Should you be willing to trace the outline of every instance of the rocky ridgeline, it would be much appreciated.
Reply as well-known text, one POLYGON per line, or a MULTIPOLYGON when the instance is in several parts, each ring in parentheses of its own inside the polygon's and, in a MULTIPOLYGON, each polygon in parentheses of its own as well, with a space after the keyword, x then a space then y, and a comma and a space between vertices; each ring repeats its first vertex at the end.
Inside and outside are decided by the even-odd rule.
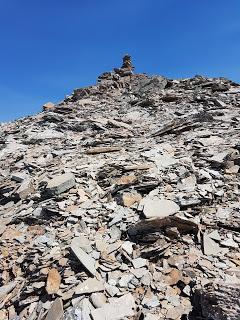
POLYGON ((96 85, 76 90, 62 102, 56 105, 49 103, 43 106, 43 112, 0 126, 0 311, 0 320, 62 320, 104 320, 130 319, 134 320, 183 319, 239 319, 240 267, 240 216, 239 177, 240 155, 240 85, 222 78, 207 78, 199 76, 190 79, 170 80, 163 77, 134 74, 130 57, 125 55, 122 68, 101 74, 96 85))

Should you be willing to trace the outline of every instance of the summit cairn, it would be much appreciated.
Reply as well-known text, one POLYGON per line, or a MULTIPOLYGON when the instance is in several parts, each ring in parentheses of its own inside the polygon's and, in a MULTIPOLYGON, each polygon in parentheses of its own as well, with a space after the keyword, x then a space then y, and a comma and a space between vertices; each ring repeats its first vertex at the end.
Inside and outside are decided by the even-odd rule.
POLYGON ((123 77, 126 76, 132 75, 133 74, 134 66, 132 65, 131 56, 128 54, 124 55, 124 56, 122 60, 123 60, 122 67, 120 68, 116 68, 114 69, 115 73, 116 73, 123 77))
POLYGON ((117 89, 130 88, 130 85, 131 79, 133 75, 134 66, 132 65, 131 56, 127 54, 123 56, 122 61, 122 66, 119 68, 114 68, 113 71, 109 72, 105 72, 101 74, 98 78, 98 83, 100 86, 100 90, 106 92, 106 90, 113 90, 117 89))
POLYGON ((131 57, 131 56, 127 54, 123 57, 123 61, 122 68, 124 68, 133 69, 134 67, 132 66, 131 57))

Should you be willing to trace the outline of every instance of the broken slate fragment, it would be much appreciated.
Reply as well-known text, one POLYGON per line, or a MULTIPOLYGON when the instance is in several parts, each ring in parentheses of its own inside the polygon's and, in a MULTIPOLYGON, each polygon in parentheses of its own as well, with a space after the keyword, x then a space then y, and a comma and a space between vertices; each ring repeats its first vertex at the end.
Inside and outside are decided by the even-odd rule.
POLYGON ((119 283, 119 286, 123 288, 128 286, 128 283, 133 279, 134 275, 132 274, 127 274, 123 276, 122 275, 121 280, 120 278, 118 285, 119 283))
POLYGON ((119 290, 116 286, 110 285, 106 283, 105 286, 106 292, 112 297, 113 297, 118 294, 119 294, 119 290))
POLYGON ((205 233, 203 237, 203 241, 204 253, 206 255, 217 255, 220 251, 221 253, 221 249, 220 247, 210 236, 205 233))
POLYGON ((91 275, 95 276, 96 272, 95 264, 95 260, 82 249, 80 247, 79 242, 79 238, 77 237, 72 240, 71 247, 72 252, 73 252, 81 264, 88 270, 91 275))
POLYGON ((144 199, 144 207, 143 212, 145 217, 148 218, 163 218, 174 214, 180 210, 180 207, 174 202, 169 200, 163 199, 144 199))
POLYGON ((122 248, 127 254, 131 255, 133 252, 133 243, 129 241, 125 241, 124 243, 123 241, 122 248))
POLYGON ((63 304, 61 299, 59 298, 57 298, 53 303, 50 308, 45 319, 46 320, 61 320, 63 315, 63 304))
POLYGON ((105 297, 104 293, 98 292, 96 292, 92 294, 90 298, 92 303, 95 308, 100 308, 107 302, 106 295, 105 297))
POLYGON ((223 165, 230 153, 230 150, 226 150, 224 151, 219 153, 213 156, 210 160, 215 166, 219 166, 223 165))
POLYGON ((212 239, 217 241, 221 241, 221 238, 217 230, 214 230, 214 231, 208 234, 208 236, 212 239))
POLYGON ((90 278, 85 281, 79 284, 75 289, 75 294, 86 294, 95 292, 104 291, 104 285, 102 281, 98 281, 98 280, 94 278, 90 278))
POLYGON ((234 248, 238 249, 236 248, 239 248, 239 245, 231 238, 227 239, 223 241, 222 240, 220 244, 226 247, 234 248))
POLYGON ((142 301, 142 305, 146 308, 151 309, 156 307, 159 306, 160 303, 158 298, 154 293, 149 290, 145 296, 144 297, 142 301))
POLYGON ((155 162, 156 164, 159 169, 160 170, 171 166, 177 163, 178 162, 177 159, 166 154, 165 155, 161 155, 156 157, 155 160, 155 162))
POLYGON ((14 172, 16 173, 12 173, 11 178, 13 180, 17 182, 22 182, 28 177, 26 173, 20 172, 14 172))
POLYGON ((177 188, 182 191, 193 192, 195 190, 196 184, 196 179, 195 175, 191 175, 187 177, 180 180, 177 184, 177 188))
POLYGON ((135 258, 137 259, 133 259, 132 262, 133 266, 135 269, 140 268, 141 268, 147 265, 148 263, 147 259, 141 258, 135 258))
POLYGON ((198 224, 194 223, 194 222, 187 219, 174 216, 168 216, 170 217, 141 220, 135 224, 131 225, 128 229, 128 234, 131 238, 136 239, 140 241, 148 241, 149 236, 152 242, 153 238, 157 239, 155 240, 159 239, 159 233, 163 233, 167 228, 171 227, 176 227, 178 231, 182 234, 188 233, 192 233, 197 234, 199 229, 198 224))
POLYGON ((17 195, 18 195, 20 199, 26 199, 30 194, 34 192, 34 189, 32 181, 29 179, 25 180, 24 180, 20 186, 17 191, 17 195))
POLYGON ((94 320, 119 320, 125 317, 130 317, 134 316, 135 312, 134 313, 135 307, 135 300, 132 295, 133 294, 129 293, 119 298, 114 298, 114 302, 107 303, 100 308, 95 309, 91 314, 93 319, 94 320))
POLYGON ((0 299, 5 298, 5 296, 15 288, 17 284, 17 282, 13 281, 5 285, 0 287, 0 299))
POLYGON ((75 176, 71 173, 66 173, 64 174, 55 176, 49 181, 45 191, 46 191, 46 193, 52 196, 61 194, 62 193, 70 189, 75 186, 75 176))
POLYGON ((96 148, 92 148, 88 150, 87 149, 87 154, 92 154, 107 153, 111 152, 120 151, 121 149, 121 147, 94 147, 96 148))

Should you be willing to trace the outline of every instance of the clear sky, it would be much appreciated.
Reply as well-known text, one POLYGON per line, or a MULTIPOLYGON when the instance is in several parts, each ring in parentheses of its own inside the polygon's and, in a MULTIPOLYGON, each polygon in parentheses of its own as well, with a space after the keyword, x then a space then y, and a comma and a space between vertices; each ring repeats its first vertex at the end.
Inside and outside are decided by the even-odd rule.
POLYGON ((5 121, 39 112, 43 103, 50 101, 55 103, 61 100, 75 88, 94 84, 98 75, 104 71, 108 71, 115 67, 120 66, 122 55, 127 52, 132 55, 136 71, 164 75, 170 78, 180 78, 192 76, 199 74, 211 76, 224 76, 240 82, 240 0, 38 0, 0 0, 0 121, 5 121))

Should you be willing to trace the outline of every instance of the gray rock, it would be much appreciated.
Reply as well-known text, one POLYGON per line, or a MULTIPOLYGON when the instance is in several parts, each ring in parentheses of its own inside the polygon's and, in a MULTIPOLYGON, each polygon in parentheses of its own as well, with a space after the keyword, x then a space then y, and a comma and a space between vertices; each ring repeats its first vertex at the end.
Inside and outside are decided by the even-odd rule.
POLYGON ((102 281, 98 281, 98 280, 94 278, 90 278, 85 281, 79 284, 75 289, 75 294, 82 294, 91 293, 95 292, 104 291, 104 285, 102 281))
POLYGON ((211 160, 215 165, 219 165, 220 166, 225 162, 227 158, 230 153, 230 151, 228 150, 221 152, 215 155, 211 158, 211 160))
POLYGON ((132 274, 125 274, 127 275, 123 275, 119 281, 118 283, 120 287, 127 287, 129 282, 133 279, 134 275, 132 274))
POLYGON ((56 298, 48 312, 46 317, 45 320, 61 320, 63 315, 63 304, 61 299, 60 298, 56 298))
MULTIPOLYGON (((89 253, 92 252, 93 248, 92 250, 91 244, 88 238, 84 234, 80 234, 78 238, 78 243, 80 248, 81 247, 85 252, 89 253)), ((78 222, 78 219, 77 220, 78 222)))
POLYGON ((90 298, 90 299, 92 303, 95 308, 100 308, 107 302, 106 295, 105 297, 104 293, 93 293, 90 298))
POLYGON ((188 296, 190 296, 191 292, 191 287, 188 285, 183 288, 183 292, 188 296))
POLYGON ((220 242, 221 245, 232 248, 237 248, 235 249, 239 248, 239 245, 231 238, 225 240, 220 242))
POLYGON ((150 296, 145 296, 143 300, 142 299, 142 304, 143 306, 148 308, 150 309, 156 307, 160 305, 159 298, 158 300, 157 296, 152 293, 151 292, 150 296))
POLYGON ((81 315, 80 319, 83 320, 91 320, 91 316, 90 315, 91 313, 94 309, 91 303, 88 298, 84 298, 84 299, 80 301, 79 305, 80 307, 81 313, 78 313, 78 318, 76 319, 79 319, 79 315, 81 315))
POLYGON ((113 297, 119 293, 120 292, 118 288, 116 286, 108 284, 105 284, 105 288, 108 294, 112 297, 113 297))
POLYGON ((5 285, 0 287, 0 299, 4 298, 7 294, 13 290, 17 284, 17 282, 13 281, 5 285))
POLYGON ((205 233, 203 237, 204 254, 207 255, 216 255, 220 253, 221 252, 221 248, 220 247, 210 236, 205 233))
POLYGON ((90 256, 82 249, 80 248, 79 244, 79 240, 78 238, 74 238, 72 241, 71 245, 71 249, 79 261, 89 272, 91 274, 94 276, 95 276, 96 272, 95 264, 95 260, 90 256))
POLYGON ((133 251, 133 243, 129 241, 125 241, 122 245, 122 249, 129 255, 132 255, 133 251))
POLYGON ((221 238, 217 230, 214 230, 214 231, 208 234, 208 236, 212 239, 217 241, 221 241, 221 238))
POLYGON ((94 320, 119 320, 125 317, 130 317, 134 316, 135 312, 135 300, 133 296, 129 293, 119 298, 114 299, 113 297, 114 301, 110 303, 106 303, 103 307, 95 309, 91 314, 93 319, 94 320))
POLYGON ((187 177, 180 180, 177 184, 177 188, 182 191, 191 192, 193 192, 195 190, 196 186, 196 179, 195 175, 191 175, 187 177))
POLYGON ((26 199, 30 194, 34 192, 34 187, 32 181, 33 180, 28 179, 26 180, 24 180, 20 186, 17 191, 17 195, 21 198, 19 199, 26 199))
POLYGON ((11 175, 11 179, 17 182, 22 182, 28 177, 26 173, 20 172, 16 172, 11 175))
POLYGON ((49 181, 45 191, 46 191, 47 194, 54 196, 54 195, 58 195, 70 189, 75 186, 75 176, 71 173, 66 173, 64 174, 55 176, 54 178, 49 181))
POLYGON ((41 132, 28 132, 28 138, 25 142, 30 144, 38 142, 45 140, 58 139, 64 138, 64 134, 61 132, 50 129, 47 129, 41 132))
POLYGON ((168 200, 164 199, 160 199, 154 198, 155 199, 148 198, 150 199, 144 199, 144 207, 143 212, 145 217, 148 218, 158 218, 156 217, 163 218, 174 214, 180 210, 180 208, 175 202, 168 200))
POLYGON ((150 284, 152 280, 152 276, 150 272, 147 272, 141 279, 141 283, 146 286, 150 286, 150 284))
POLYGON ((132 260, 132 264, 135 269, 144 267, 145 266, 148 264, 148 260, 143 258, 137 258, 132 260))
POLYGON ((227 106, 224 102, 218 99, 213 99, 216 106, 218 106, 220 108, 226 108, 227 106))
POLYGON ((136 86, 133 86, 132 90, 141 96, 143 94, 147 92, 154 92, 155 94, 165 88, 167 84, 167 79, 163 77, 159 76, 155 76, 150 78, 141 79, 136 86))
POLYGON ((179 161, 173 157, 172 157, 167 154, 163 155, 159 155, 159 156, 155 158, 155 162, 157 166, 160 170, 171 166, 177 163, 179 161))
POLYGON ((145 268, 133 269, 133 268, 129 271, 132 272, 137 279, 139 279, 143 277, 144 275, 148 273, 148 270, 145 268))

